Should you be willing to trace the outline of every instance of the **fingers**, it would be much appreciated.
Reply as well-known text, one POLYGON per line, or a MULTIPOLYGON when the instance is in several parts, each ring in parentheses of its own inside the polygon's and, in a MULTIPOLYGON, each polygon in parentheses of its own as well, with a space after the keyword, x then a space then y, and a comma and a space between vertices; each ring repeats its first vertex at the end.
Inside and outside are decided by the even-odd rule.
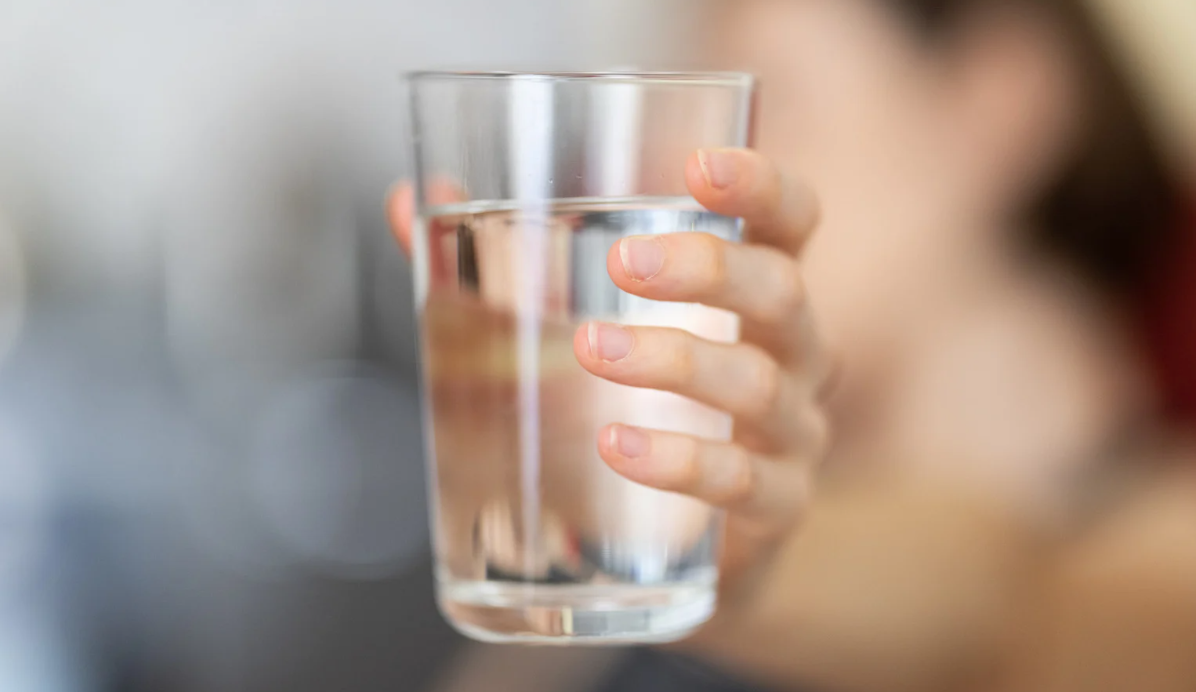
POLYGON ((765 438, 781 444, 797 433, 796 426, 783 412, 797 410, 799 395, 776 361, 759 348, 746 343, 726 344, 708 341, 682 330, 666 328, 632 327, 593 322, 579 328, 574 337, 574 352, 580 364, 591 373, 610 381, 631 386, 673 392, 729 413, 765 438))
POLYGON ((608 274, 619 288, 629 293, 654 300, 700 303, 734 312, 742 316, 742 337, 768 350, 785 365, 814 362, 820 358, 821 346, 806 297, 797 259, 771 247, 729 242, 708 234, 686 232, 656 236, 636 236, 623 239, 612 248, 607 259, 608 274))
POLYGON ((787 319, 802 303, 804 295, 797 263, 793 258, 769 247, 728 242, 710 234, 684 232, 657 236, 633 236, 619 241, 609 252, 607 265, 608 273, 619 288, 633 294, 656 300, 700 303, 729 310, 762 322, 773 323, 787 319))
POLYGON ((388 192, 385 205, 387 216, 392 232, 405 254, 412 255, 412 232, 414 217, 414 189, 410 183, 403 182, 395 184, 388 192))
POLYGON ((630 480, 656 489, 683 494, 746 516, 767 518, 773 521, 794 521, 807 502, 810 480, 810 467, 797 459, 785 460, 755 454, 737 445, 701 440, 693 437, 620 425, 610 425, 599 434, 599 454, 611 468, 630 480))
POLYGON ((711 211, 726 216, 743 218, 746 223, 748 239, 754 242, 769 244, 791 254, 797 254, 817 224, 820 212, 816 196, 810 188, 785 177, 769 159, 756 152, 745 149, 709 149, 698 151, 689 158, 686 167, 686 183, 695 200, 711 211))
POLYGON ((804 305, 804 292, 796 259, 773 248, 728 242, 710 234, 685 232, 658 236, 633 236, 619 241, 610 251, 607 261, 608 273, 619 288, 635 295, 656 300, 680 302, 695 302, 735 312, 748 319, 774 327, 781 327, 793 322, 793 317, 804 305))
MULTIPOLYGON (((414 186, 409 182, 404 181, 395 184, 388 192, 385 203, 386 215, 394 235, 404 253, 411 256, 413 247, 413 235, 416 208, 414 186)), ((429 182, 425 194, 429 206, 441 205, 464 201, 465 196, 460 187, 450 182, 437 180, 429 182)))

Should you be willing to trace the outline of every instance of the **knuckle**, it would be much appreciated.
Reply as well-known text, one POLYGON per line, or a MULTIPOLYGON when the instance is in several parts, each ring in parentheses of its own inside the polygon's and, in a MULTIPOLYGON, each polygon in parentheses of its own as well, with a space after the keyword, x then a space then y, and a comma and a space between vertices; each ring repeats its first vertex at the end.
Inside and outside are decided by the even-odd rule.
POLYGON ((689 387, 695 380, 697 376, 697 366, 692 337, 678 331, 679 332, 670 332, 669 343, 668 347, 664 349, 665 364, 670 374, 666 384, 674 388, 681 389, 689 387))
POLYGON ((725 456, 721 463, 726 467, 724 479, 716 491, 716 499, 719 504, 729 507, 739 507, 747 504, 753 500, 756 494, 757 482, 756 469, 750 453, 742 447, 736 445, 727 448, 725 456))
POLYGON ((796 260, 783 259, 776 269, 776 274, 774 294, 771 300, 765 302, 761 307, 761 313, 758 319, 767 324, 778 324, 792 320, 795 314, 805 307, 806 297, 806 292, 796 260))
POLYGON ((779 514, 781 523, 791 526, 801 522, 808 512, 814 491, 814 477, 809 471, 802 469, 795 474, 789 494, 779 514))
POLYGON ((713 235, 705 233, 696 233, 693 237, 698 250, 698 255, 701 259, 697 276, 698 292, 704 297, 719 293, 728 286, 728 272, 725 242, 713 235))
POLYGON ((767 159, 765 163, 766 189, 766 198, 764 202, 767 210, 772 216, 778 216, 781 212, 785 203, 786 193, 789 187, 789 181, 786 175, 775 162, 767 159))
POLYGON ((782 188, 781 213, 785 218, 790 220, 799 239, 807 238, 821 222, 822 210, 819 198, 806 181, 798 179, 788 174, 782 174, 782 188))
POLYGON ((677 447, 673 477, 667 483, 668 489, 684 493, 691 493, 700 487, 702 482, 702 476, 700 464, 700 444, 696 439, 684 438, 683 442, 677 447))
POLYGON ((779 364, 762 350, 753 345, 749 345, 754 363, 752 367, 753 375, 752 385, 744 390, 750 393, 750 397, 747 408, 748 415, 754 417, 765 417, 777 410, 781 402, 784 386, 784 379, 783 372, 779 364))
POLYGON ((805 306, 807 298, 806 290, 797 262, 786 259, 785 269, 781 273, 781 288, 778 302, 784 310, 783 314, 785 318, 790 318, 792 314, 800 310, 805 306))

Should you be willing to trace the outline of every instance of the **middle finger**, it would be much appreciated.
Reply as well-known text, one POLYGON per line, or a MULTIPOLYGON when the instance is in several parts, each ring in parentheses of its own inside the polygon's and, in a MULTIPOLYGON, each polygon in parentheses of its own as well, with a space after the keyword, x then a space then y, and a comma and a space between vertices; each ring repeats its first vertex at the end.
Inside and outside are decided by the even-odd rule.
POLYGON ((778 250, 760 245, 733 243, 706 233, 682 232, 673 234, 627 237, 616 243, 608 255, 607 270, 615 284, 628 293, 655 300, 674 302, 694 302, 735 312, 748 319, 768 326, 784 326, 805 305, 804 293, 797 261, 778 250))
POLYGON ((628 293, 655 300, 675 302, 694 302, 735 312, 744 319, 744 335, 758 335, 754 340, 787 364, 801 360, 818 349, 797 261, 781 251, 761 245, 733 243, 708 234, 683 232, 656 236, 635 236, 623 239, 613 247, 608 257, 608 272, 617 286, 628 293))
POLYGON ((610 381, 631 386, 673 392, 726 412, 770 440, 784 442, 790 435, 792 425, 781 412, 794 410, 799 393, 776 361, 758 347, 746 343, 724 344, 703 339, 683 330, 657 327, 635 327, 593 322, 581 327, 574 336, 574 352, 580 364, 591 373, 610 381))

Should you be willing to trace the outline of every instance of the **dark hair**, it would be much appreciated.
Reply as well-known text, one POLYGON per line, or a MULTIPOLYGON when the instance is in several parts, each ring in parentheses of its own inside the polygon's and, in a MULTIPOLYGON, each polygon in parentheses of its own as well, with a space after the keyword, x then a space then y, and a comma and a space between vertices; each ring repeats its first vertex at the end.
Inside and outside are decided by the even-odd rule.
POLYGON ((1085 64, 1086 93, 1090 94, 1082 139, 1071 160, 1027 212, 1036 243, 1059 255, 1117 298, 1133 299, 1147 286, 1150 270, 1165 254, 1175 239, 1182 212, 1182 197, 1128 79, 1117 66, 1094 18, 1081 0, 889 0, 908 13, 931 40, 947 35, 966 12, 989 6, 1021 3, 1055 12, 1085 64))

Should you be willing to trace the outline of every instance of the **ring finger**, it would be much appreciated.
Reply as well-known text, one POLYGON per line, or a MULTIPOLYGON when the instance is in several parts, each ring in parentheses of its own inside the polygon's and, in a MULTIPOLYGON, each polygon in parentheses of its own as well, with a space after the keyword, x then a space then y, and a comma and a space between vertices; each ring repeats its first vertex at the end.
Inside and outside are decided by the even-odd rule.
POLYGON ((747 343, 727 344, 708 341, 683 330, 667 328, 622 326, 606 323, 592 322, 580 328, 575 335, 574 350, 579 363, 591 373, 610 381, 631 386, 673 392, 727 412, 759 434, 776 442, 787 442, 795 427, 780 412, 794 410, 798 402, 790 400, 798 395, 778 363, 760 348, 747 343))
POLYGON ((653 488, 687 495, 746 516, 777 520, 792 517, 804 506, 809 484, 809 466, 753 453, 738 445, 708 441, 689 436, 620 425, 610 425, 599 435, 599 453, 610 467, 628 479, 653 488))

